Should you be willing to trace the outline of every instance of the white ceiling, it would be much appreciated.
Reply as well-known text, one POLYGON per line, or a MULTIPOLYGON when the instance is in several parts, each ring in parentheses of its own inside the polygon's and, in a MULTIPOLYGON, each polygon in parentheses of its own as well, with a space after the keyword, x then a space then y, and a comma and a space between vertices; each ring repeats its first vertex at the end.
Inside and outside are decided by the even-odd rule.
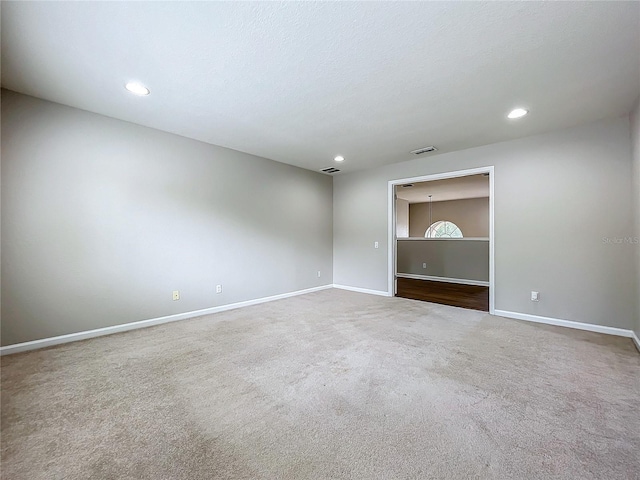
POLYGON ((434 144, 440 153, 510 139, 628 113, 640 91, 640 2, 14 2, 2 1, 2 85, 9 89, 314 170, 332 165, 336 153, 347 157, 340 169, 347 171, 412 159, 408 151, 434 144), (135 97, 125 91, 123 85, 134 78, 152 89, 149 97, 135 97), (531 109, 530 115, 518 121, 508 121, 504 115, 516 105, 531 109))
POLYGON ((431 201, 435 202, 474 198, 489 197, 490 192, 489 177, 481 174, 441 180, 415 183, 410 187, 397 186, 396 189, 397 198, 407 200, 410 204, 417 203, 429 202, 429 195, 432 195, 431 201))

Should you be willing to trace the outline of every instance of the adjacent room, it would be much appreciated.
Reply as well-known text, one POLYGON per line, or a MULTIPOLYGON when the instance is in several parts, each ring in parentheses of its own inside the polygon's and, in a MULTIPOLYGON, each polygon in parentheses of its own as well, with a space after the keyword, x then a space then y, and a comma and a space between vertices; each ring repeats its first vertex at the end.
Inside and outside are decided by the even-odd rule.
POLYGON ((1 13, 1 396, 0 477, 7 480, 164 479, 639 479, 640 467, 640 2, 65 2, 2 1, 1 13))
POLYGON ((396 277, 395 296, 484 311, 490 311, 490 266, 492 262, 490 230, 492 213, 490 193, 490 172, 439 180, 425 181, 395 185, 395 273, 396 277))

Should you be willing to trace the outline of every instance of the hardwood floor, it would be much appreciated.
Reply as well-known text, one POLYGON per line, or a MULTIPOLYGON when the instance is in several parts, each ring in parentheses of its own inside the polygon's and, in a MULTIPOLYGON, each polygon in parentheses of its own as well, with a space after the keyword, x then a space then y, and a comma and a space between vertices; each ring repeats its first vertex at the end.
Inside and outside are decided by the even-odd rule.
POLYGON ((403 278, 397 278, 397 292, 396 296, 406 298, 448 305, 489 312, 489 287, 457 284, 441 282, 403 278))

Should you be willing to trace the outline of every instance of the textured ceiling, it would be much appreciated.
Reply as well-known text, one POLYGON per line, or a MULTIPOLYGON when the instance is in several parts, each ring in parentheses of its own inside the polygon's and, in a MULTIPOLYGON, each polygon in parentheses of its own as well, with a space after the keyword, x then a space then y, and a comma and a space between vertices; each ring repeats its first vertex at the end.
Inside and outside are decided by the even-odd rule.
POLYGON ((489 177, 481 174, 447 179, 409 184, 414 186, 408 187, 396 186, 396 194, 398 198, 406 200, 411 204, 418 203, 429 202, 429 195, 432 195, 431 201, 435 202, 474 198, 489 197, 490 193, 489 177))
POLYGON ((437 145, 440 153, 515 138, 627 113, 640 92, 640 3, 636 2, 75 2, 2 2, 2 85, 8 89, 314 170, 331 165, 337 153, 347 158, 339 168, 348 171, 411 159, 410 151, 426 145, 437 145), (149 97, 135 97, 125 91, 123 85, 134 78, 152 89, 149 97), (516 122, 504 117, 514 105, 530 108, 530 115, 516 122))

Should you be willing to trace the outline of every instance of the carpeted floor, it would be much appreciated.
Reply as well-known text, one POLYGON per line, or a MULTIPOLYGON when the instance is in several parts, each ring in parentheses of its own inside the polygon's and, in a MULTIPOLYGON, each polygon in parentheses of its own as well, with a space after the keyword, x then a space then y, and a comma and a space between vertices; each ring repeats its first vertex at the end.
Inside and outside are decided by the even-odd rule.
POLYGON ((485 313, 397 298, 385 298, 337 290, 324 291, 218 314, 2 358, 2 479, 429 479, 640 479, 640 356, 629 339, 492 317, 485 313))

